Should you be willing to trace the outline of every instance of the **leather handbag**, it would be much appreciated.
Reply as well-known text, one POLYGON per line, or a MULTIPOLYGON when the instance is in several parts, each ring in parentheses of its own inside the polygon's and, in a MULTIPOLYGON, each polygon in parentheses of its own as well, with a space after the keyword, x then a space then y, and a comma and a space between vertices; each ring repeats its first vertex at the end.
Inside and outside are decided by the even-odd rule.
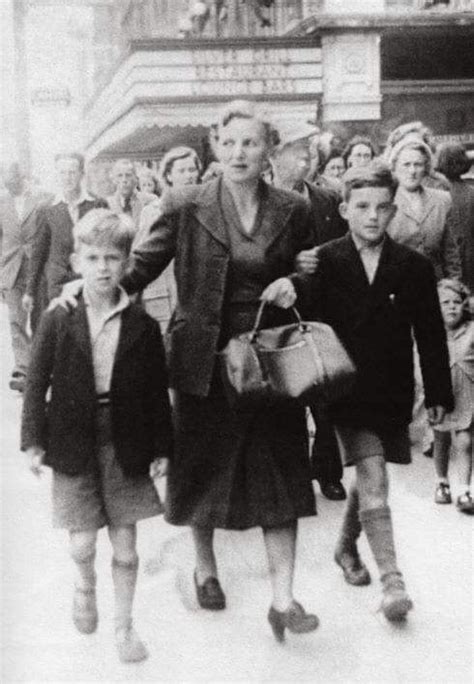
POLYGON ((303 321, 296 308, 292 309, 296 318, 296 324, 260 330, 260 324, 265 304, 263 301, 259 308, 253 329, 230 339, 224 350, 220 352, 222 377, 227 395, 232 405, 259 402, 267 402, 284 398, 302 398, 309 402, 320 399, 327 403, 334 401, 349 391, 355 379, 356 369, 346 350, 331 327, 324 323, 303 321))

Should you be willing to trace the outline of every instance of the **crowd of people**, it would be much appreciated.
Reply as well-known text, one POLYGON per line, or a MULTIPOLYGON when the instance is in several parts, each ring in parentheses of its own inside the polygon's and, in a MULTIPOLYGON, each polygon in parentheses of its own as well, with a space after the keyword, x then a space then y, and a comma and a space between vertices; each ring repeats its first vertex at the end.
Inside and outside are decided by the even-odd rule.
POLYGON ((0 208, 2 246, 0 282, 9 311, 15 364, 9 386, 24 396, 21 445, 35 474, 46 464, 53 469, 53 523, 69 532, 71 556, 77 571, 72 612, 78 631, 91 634, 98 625, 94 560, 98 529, 107 525, 113 550, 116 640, 119 657, 125 662, 140 661, 148 654, 131 621, 137 575, 136 522, 163 512, 169 524, 191 527, 195 553, 194 585, 199 606, 208 611, 227 607, 214 550, 214 530, 262 527, 272 591, 268 620, 276 639, 316 629, 320 621, 295 599, 293 588, 298 518, 316 515, 313 479, 327 498, 347 501, 334 558, 349 585, 370 584, 371 576, 358 551, 357 540, 364 531, 381 578, 383 615, 390 621, 404 620, 413 605, 397 560, 389 502, 387 462, 409 465, 412 451, 409 426, 414 417, 423 427, 423 451, 434 456, 435 503, 452 503, 448 463, 455 452, 462 465, 456 505, 461 512, 474 513, 471 489, 474 395, 474 327, 470 294, 474 276, 474 189, 463 178, 471 163, 463 146, 449 143, 436 150, 431 133, 420 121, 402 125, 391 133, 381 154, 370 137, 356 136, 341 149, 329 138, 324 146, 305 122, 287 131, 277 131, 252 102, 226 104, 210 134, 215 159, 206 170, 192 147, 174 147, 162 158, 158 175, 121 158, 110 167, 116 193, 103 199, 90 195, 84 184, 84 158, 75 152, 56 156, 58 195, 29 190, 18 164, 6 170, 0 208), (333 403, 287 399, 233 407, 228 400, 220 373, 219 354, 233 337, 252 329, 261 301, 266 302, 263 325, 270 328, 291 322, 294 304, 308 320, 322 320, 332 327, 356 364, 357 376, 352 390, 333 403), (159 500, 151 478, 167 475, 166 501, 159 500), (355 479, 347 493, 342 482, 343 467, 354 466, 355 479))

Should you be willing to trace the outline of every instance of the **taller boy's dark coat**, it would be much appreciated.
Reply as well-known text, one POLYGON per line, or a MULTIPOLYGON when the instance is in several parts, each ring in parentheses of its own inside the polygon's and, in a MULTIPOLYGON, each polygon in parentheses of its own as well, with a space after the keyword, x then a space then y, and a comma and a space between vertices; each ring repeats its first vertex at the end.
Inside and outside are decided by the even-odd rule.
MULTIPOLYGON (((59 307, 44 314, 34 342, 24 402, 22 429, 22 450, 35 444, 46 449, 45 463, 57 471, 71 475, 82 473, 91 465, 98 449, 96 438, 96 414, 98 409, 95 387, 91 345, 86 311, 82 297, 76 309, 70 313, 59 307), (51 384, 51 401, 46 405, 46 391, 51 384)), ((131 305, 122 312, 121 330, 112 373, 111 391, 112 439, 118 460, 127 475, 145 474, 152 460, 158 456, 171 457, 172 431, 163 345, 159 325, 138 307, 131 305)))
POLYGON ((303 287, 312 316, 319 317, 333 327, 351 355, 358 369, 358 379, 350 395, 332 407, 333 420, 347 422, 360 426, 406 425, 410 422, 413 402, 413 330, 420 356, 427 408, 440 404, 450 411, 453 403, 446 336, 441 316, 433 267, 427 258, 406 247, 399 245, 386 236, 374 282, 369 284, 360 256, 350 235, 323 245, 319 252, 320 261, 317 273, 311 277, 302 277, 303 287))
MULTIPOLYGON (((178 304, 170 326, 170 381, 173 388, 193 395, 204 396, 208 394, 214 369, 221 328, 222 311, 230 258, 230 244, 220 206, 220 194, 221 178, 202 185, 171 192, 163 197, 162 216, 150 227, 149 236, 134 251, 133 271, 123 280, 124 288, 133 292, 142 289, 161 274, 174 256, 178 295, 178 304)), ((302 249, 311 247, 311 221, 308 203, 295 193, 277 189, 262 182, 259 189, 264 206, 260 230, 269 236, 266 258, 268 270, 274 273, 274 278, 286 276, 294 270, 294 257, 302 249)))

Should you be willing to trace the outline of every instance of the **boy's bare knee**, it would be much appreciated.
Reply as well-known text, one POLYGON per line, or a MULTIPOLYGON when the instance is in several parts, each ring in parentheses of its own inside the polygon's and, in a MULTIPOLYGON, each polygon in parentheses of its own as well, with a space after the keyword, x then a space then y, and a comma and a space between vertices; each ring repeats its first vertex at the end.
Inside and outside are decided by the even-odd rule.
POLYGON ((113 550, 113 558, 116 563, 122 565, 134 565, 138 563, 138 557, 136 549, 136 526, 126 526, 117 528, 109 527, 109 536, 113 550))
POLYGON ((456 448, 459 454, 471 454, 472 446, 472 438, 471 434, 467 431, 461 431, 456 433, 456 438, 455 445, 456 443, 456 448))
POLYGON ((361 461, 356 464, 357 480, 357 487, 359 495, 360 508, 361 510, 377 508, 386 506, 388 502, 388 481, 386 467, 383 457, 369 457, 361 461))
POLYGON ((70 550, 72 558, 77 562, 84 562, 88 560, 92 560, 95 556, 96 549, 97 531, 87 531, 85 532, 74 532, 70 533, 70 550))

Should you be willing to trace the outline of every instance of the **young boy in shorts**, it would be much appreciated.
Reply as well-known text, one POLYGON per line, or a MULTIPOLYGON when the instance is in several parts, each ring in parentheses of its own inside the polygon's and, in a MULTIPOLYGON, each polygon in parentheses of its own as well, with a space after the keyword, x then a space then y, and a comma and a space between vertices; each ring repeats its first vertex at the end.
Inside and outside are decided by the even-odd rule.
POLYGON ((84 286, 76 309, 68 311, 59 306, 44 314, 34 342, 25 396, 22 429, 22 449, 27 453, 32 471, 39 475, 43 464, 53 468, 53 524, 69 531, 70 550, 76 569, 72 615, 75 626, 82 633, 90 634, 97 629, 96 578, 94 564, 98 529, 106 525, 113 550, 112 570, 115 598, 115 632, 118 655, 123 662, 139 661, 147 657, 147 650, 132 626, 132 608, 137 578, 136 521, 162 513, 162 506, 150 477, 150 469, 156 476, 165 474, 172 446, 172 427, 163 347, 159 325, 143 311, 131 303, 119 283, 126 269, 134 233, 130 220, 105 209, 96 209, 89 212, 74 228, 73 267, 82 275, 84 286))
POLYGON ((334 423, 344 465, 355 465, 355 483, 349 493, 341 532, 335 554, 335 562, 342 568, 346 581, 354 585, 369 584, 370 576, 358 553, 357 539, 363 528, 379 570, 383 589, 382 610, 386 618, 393 621, 404 619, 412 606, 397 562, 388 496, 387 462, 407 464, 411 461, 408 430, 413 404, 413 336, 419 349, 428 414, 433 425, 438 424, 453 404, 446 339, 438 301, 434 271, 428 259, 404 246, 396 244, 385 232, 396 209, 393 203, 396 184, 388 168, 376 161, 365 167, 349 170, 343 178, 343 202, 340 207, 341 214, 348 221, 350 232, 344 237, 319 248, 315 261, 315 274, 303 276, 302 295, 307 296, 311 313, 333 327, 355 362, 358 372, 352 392, 331 407, 331 417, 334 423))

